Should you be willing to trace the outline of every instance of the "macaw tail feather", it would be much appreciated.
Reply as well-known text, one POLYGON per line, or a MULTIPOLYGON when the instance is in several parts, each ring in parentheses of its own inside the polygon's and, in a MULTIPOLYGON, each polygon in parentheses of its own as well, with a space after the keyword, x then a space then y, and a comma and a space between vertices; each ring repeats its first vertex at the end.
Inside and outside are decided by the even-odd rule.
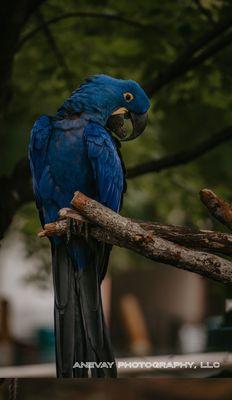
POLYGON ((67 245, 63 242, 56 244, 52 243, 52 257, 53 271, 54 293, 54 313, 55 327, 56 349, 56 357, 57 377, 62 378, 69 378, 76 377, 83 378, 89 376, 88 362, 97 362, 101 367, 97 367, 91 368, 91 373, 93 377, 116 377, 117 374, 115 361, 103 314, 98 265, 94 249, 88 251, 92 252, 88 258, 89 261, 85 267, 81 269, 74 266, 68 252, 67 245), (103 368, 101 362, 107 362, 112 367, 103 368))

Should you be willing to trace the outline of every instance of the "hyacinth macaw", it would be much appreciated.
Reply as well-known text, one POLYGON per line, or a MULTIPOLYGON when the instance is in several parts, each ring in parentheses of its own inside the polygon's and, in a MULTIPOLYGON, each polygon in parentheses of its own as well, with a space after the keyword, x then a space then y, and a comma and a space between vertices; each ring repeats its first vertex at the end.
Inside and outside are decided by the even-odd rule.
MULTIPOLYGON (((124 168, 119 149, 119 141, 112 133, 116 134, 121 141, 131 140, 141 134, 146 127, 147 113, 150 103, 144 91, 135 81, 117 79, 104 75, 98 75, 89 78, 65 101, 54 116, 41 115, 32 127, 29 149, 29 157, 36 203, 42 226, 58 219, 58 211, 64 207, 68 207, 75 191, 80 191, 119 213, 125 188, 124 168), (130 136, 126 136, 123 118, 131 118, 133 131, 130 136)), ((73 368, 75 362, 105 361, 114 363, 112 368, 91 368, 92 376, 99 377, 116 377, 114 357, 103 315, 100 287, 106 273, 111 246, 97 242, 92 237, 82 238, 72 234, 70 237, 54 237, 50 239, 52 258, 54 290, 54 311, 56 346, 57 377, 88 377, 88 368, 73 368)))

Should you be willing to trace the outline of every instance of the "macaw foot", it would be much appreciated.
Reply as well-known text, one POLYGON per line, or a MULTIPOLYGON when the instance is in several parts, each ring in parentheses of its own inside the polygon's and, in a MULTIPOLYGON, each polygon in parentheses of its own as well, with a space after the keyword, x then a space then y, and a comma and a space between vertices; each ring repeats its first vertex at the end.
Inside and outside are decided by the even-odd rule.
POLYGON ((65 220, 67 221, 67 225, 66 240, 67 244, 69 243, 71 238, 72 234, 74 234, 76 230, 76 222, 73 218, 69 218, 69 217, 65 220))
POLYGON ((84 236, 87 242, 90 234, 89 229, 89 223, 85 221, 73 219, 73 218, 68 217, 67 220, 67 231, 66 235, 67 241, 68 244, 70 240, 72 235, 79 236, 84 236))

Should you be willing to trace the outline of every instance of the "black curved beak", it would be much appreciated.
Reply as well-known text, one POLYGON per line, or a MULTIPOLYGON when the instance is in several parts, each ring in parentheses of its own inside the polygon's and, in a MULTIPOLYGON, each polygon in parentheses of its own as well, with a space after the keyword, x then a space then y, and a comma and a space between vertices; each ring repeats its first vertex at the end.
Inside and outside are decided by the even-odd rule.
POLYGON ((133 140, 139 136, 143 133, 146 127, 148 118, 148 113, 146 112, 142 114, 129 113, 129 118, 131 119, 133 130, 131 134, 128 138, 124 138, 120 140, 122 141, 128 141, 133 140))
POLYGON ((107 123, 106 127, 111 131, 115 133, 121 141, 130 141, 141 135, 145 129, 147 124, 148 115, 147 112, 140 114, 136 114, 123 109, 121 113, 116 113, 111 115, 108 120, 107 123), (127 138, 126 135, 126 130, 124 126, 124 118, 129 119, 131 120, 132 126, 132 132, 127 138))

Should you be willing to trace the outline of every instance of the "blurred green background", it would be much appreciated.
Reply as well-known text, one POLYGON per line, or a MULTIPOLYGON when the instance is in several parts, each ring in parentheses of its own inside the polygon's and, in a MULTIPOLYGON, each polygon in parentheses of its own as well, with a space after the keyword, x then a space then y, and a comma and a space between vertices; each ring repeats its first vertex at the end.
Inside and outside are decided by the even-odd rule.
MULTIPOLYGON (((35 119, 42 113, 53 114, 73 88, 77 87, 87 75, 105 73, 116 77, 137 79, 149 91, 158 75, 164 71, 184 52, 195 42, 232 13, 232 5, 230 1, 185 1, 135 0, 129 3, 124 0, 67 1, 47 0, 33 12, 19 35, 14 58, 11 82, 11 95, 5 115, 4 131, 1 136, 1 150, 0 167, 3 174, 10 174, 17 160, 26 155, 30 129, 35 119), (31 32, 46 21, 56 19, 53 23, 39 29, 37 33, 30 36, 31 32)), ((148 129, 144 135, 135 142, 123 145, 122 150, 126 166, 130 166, 182 150, 190 148, 231 123, 232 116, 231 73, 231 46, 222 49, 193 70, 188 71, 159 89, 154 91, 148 129)), ((228 200, 232 199, 231 187, 232 173, 231 142, 227 142, 200 158, 186 165, 165 170, 158 173, 151 173, 128 181, 128 189, 124 204, 123 213, 139 218, 204 227, 209 224, 208 216, 198 199, 198 191, 205 186, 211 188, 228 200)), ((36 213, 32 204, 28 204, 20 211, 28 222, 25 227, 25 233, 34 235, 39 225, 36 213)), ((219 34, 215 41, 221 39, 219 34)))

